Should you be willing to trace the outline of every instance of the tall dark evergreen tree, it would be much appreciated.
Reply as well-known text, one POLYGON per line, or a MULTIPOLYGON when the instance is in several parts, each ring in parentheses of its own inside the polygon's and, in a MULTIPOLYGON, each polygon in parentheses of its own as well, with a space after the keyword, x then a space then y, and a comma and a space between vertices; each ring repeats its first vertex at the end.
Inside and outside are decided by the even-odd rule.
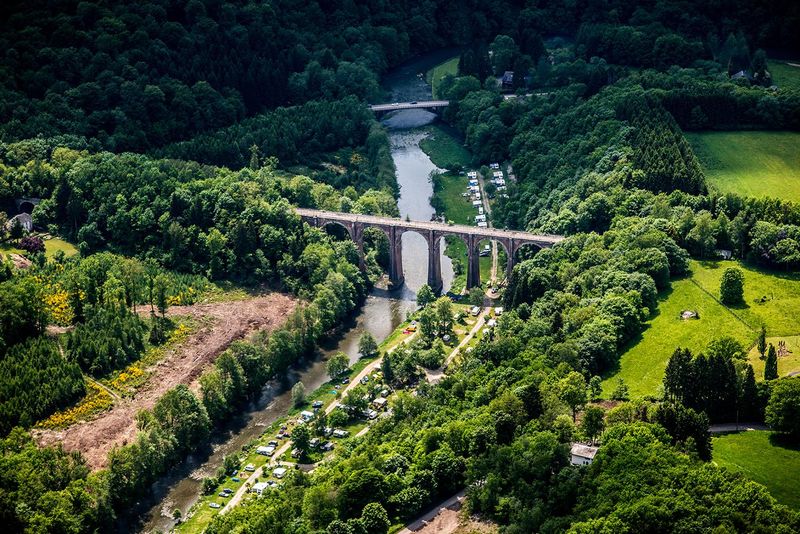
POLYGON ((773 380, 778 378, 778 366, 776 350, 773 344, 769 344, 768 352, 765 364, 764 375, 764 380, 773 380))

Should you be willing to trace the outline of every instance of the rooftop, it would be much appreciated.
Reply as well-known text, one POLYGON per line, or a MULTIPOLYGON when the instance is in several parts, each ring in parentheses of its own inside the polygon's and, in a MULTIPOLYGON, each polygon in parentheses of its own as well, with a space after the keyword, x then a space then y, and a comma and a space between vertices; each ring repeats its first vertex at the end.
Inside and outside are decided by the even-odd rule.
POLYGON ((580 443, 573 443, 571 449, 571 454, 584 458, 590 459, 594 458, 599 448, 597 447, 584 444, 580 443))

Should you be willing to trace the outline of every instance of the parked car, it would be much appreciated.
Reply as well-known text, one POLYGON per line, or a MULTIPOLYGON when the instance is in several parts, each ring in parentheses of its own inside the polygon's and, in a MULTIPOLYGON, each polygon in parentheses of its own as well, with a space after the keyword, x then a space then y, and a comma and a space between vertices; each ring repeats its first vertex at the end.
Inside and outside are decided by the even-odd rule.
POLYGON ((221 506, 220 504, 215 502, 211 502, 210 504, 209 502, 209 506, 214 509, 218 509, 222 507, 221 506))

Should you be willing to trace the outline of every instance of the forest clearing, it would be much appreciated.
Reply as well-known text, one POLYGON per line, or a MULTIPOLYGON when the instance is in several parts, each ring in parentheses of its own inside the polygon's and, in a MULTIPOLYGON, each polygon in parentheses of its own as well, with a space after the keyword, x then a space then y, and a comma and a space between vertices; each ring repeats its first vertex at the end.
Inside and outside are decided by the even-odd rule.
POLYGON ((136 414, 143 409, 150 409, 163 394, 178 385, 185 384, 196 392, 200 373, 235 341, 246 338, 258 332, 272 330, 282 324, 295 308, 297 301, 279 292, 242 300, 170 307, 167 313, 168 317, 182 317, 189 316, 203 320, 203 326, 156 364, 148 371, 152 372, 144 386, 130 399, 118 399, 111 409, 91 420, 78 423, 63 430, 36 430, 35 434, 38 442, 44 446, 61 442, 67 451, 80 451, 85 456, 88 465, 94 470, 106 467, 109 452, 113 447, 133 442, 136 434, 136 414))

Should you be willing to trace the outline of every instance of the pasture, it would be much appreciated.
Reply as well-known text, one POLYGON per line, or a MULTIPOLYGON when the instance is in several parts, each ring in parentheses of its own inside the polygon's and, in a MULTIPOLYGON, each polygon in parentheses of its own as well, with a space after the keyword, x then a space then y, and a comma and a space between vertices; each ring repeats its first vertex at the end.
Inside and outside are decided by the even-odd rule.
POLYGON ((706 175, 709 184, 721 191, 741 194, 756 197, 768 196, 796 202, 800 201, 800 132, 746 131, 736 132, 708 132, 687 134, 688 139, 706 175))
MULTIPOLYGON (((800 276, 769 272, 734 262, 701 262, 693 261, 691 265, 692 277, 673 281, 672 288, 660 295, 659 309, 646 324, 645 329, 621 354, 618 371, 603 381, 603 393, 606 398, 613 392, 618 378, 622 378, 628 386, 632 398, 658 394, 664 371, 671 355, 677 347, 689 348, 695 353, 702 351, 713 338, 731 335, 749 348, 753 346, 762 323, 766 325, 769 337, 800 335, 800 276), (735 307, 724 306, 718 300, 719 282, 723 272, 727 266, 737 266, 744 271, 745 280, 744 303, 735 307), (698 312, 699 318, 684 320, 679 316, 684 309, 698 312)), ((795 369, 800 362, 796 360, 799 350, 779 363, 779 374, 787 373, 795 369)), ((757 379, 763 378, 763 362, 751 354, 757 379)))

